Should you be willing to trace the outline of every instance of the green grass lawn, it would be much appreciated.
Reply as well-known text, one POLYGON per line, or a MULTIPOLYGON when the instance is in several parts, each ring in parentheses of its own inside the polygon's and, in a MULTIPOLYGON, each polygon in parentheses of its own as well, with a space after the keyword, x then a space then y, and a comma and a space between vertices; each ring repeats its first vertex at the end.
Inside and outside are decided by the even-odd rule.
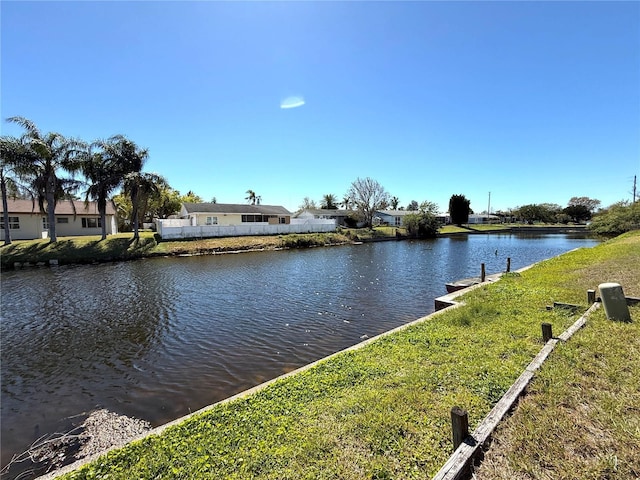
MULTIPOLYGON (((561 332, 580 316, 561 309, 548 311, 545 306, 557 301, 579 304, 586 311, 586 290, 604 281, 621 281, 628 295, 640 295, 640 231, 588 249, 582 249, 543 262, 520 274, 507 274, 502 280, 465 294, 466 305, 415 324, 357 349, 332 357, 303 372, 277 381, 253 395, 216 405, 163 432, 114 451, 65 478, 109 478, 352 479, 423 479, 432 477, 452 452, 448 414, 454 404, 469 410, 471 429, 476 426, 541 348, 540 323, 551 322, 555 332, 561 332)), ((613 442, 626 441, 631 435, 621 423, 613 442)), ((573 384, 558 384, 556 395, 572 395, 573 384)), ((588 352, 581 361, 585 368, 597 360, 597 344, 590 357, 588 352)), ((573 461, 567 458, 569 472, 573 461)))
POLYGON ((523 398, 512 416, 497 428, 491 447, 475 475, 478 480, 526 478, 585 479, 625 479, 640 478, 640 306, 631 307, 632 323, 613 322, 606 319, 603 308, 591 316, 586 326, 567 343, 558 345, 529 387, 527 396, 523 398))

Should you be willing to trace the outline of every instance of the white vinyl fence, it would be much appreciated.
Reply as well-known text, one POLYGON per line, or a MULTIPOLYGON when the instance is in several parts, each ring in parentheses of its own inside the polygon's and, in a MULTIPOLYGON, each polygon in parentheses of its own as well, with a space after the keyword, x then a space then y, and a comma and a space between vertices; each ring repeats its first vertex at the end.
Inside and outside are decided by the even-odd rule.
POLYGON ((156 221, 158 234, 164 240, 241 236, 258 235, 271 235, 295 233, 322 233, 336 231, 336 220, 316 219, 301 220, 291 219, 291 224, 281 224, 255 223, 232 226, 221 226, 217 225, 205 226, 193 226, 188 219, 160 219, 156 221))

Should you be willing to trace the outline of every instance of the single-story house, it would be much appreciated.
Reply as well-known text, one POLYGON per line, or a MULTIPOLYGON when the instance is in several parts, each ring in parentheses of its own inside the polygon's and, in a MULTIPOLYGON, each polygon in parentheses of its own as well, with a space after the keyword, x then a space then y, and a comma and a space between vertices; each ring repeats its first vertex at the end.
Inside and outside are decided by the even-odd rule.
POLYGON ((501 223, 501 219, 499 216, 491 214, 492 215, 482 214, 469 214, 468 224, 482 224, 501 223))
POLYGON ((227 226, 234 226, 246 224, 261 223, 272 224, 290 224, 292 213, 280 206, 239 204, 201 203, 184 203, 181 208, 180 215, 180 219, 189 219, 192 226, 214 225, 227 226))
POLYGON ((345 219, 354 214, 354 212, 349 210, 327 209, 304 209, 294 214, 293 217, 299 219, 320 219, 335 220, 337 226, 347 226, 345 219))
MULTIPOLYGON (((56 205, 55 211, 56 227, 56 236, 63 236, 101 235, 101 221, 96 202, 90 202, 86 204, 81 200, 61 200, 56 205)), ((47 214, 40 211, 37 201, 21 199, 8 199, 9 226, 12 240, 18 240, 48 238, 49 234, 49 224, 47 214)), ((116 207, 112 202, 107 202, 106 213, 106 229, 108 235, 117 233, 116 207)), ((0 234, 4 237, 4 211, 0 201, 0 234)))
POLYGON ((384 225, 395 226, 399 227, 403 225, 403 220, 406 215, 420 213, 416 211, 400 210, 377 210, 374 214, 373 223, 379 225, 384 225))
POLYGON ((164 239, 178 239, 257 235, 269 235, 295 233, 317 233, 335 231, 336 221, 327 219, 306 219, 292 218, 292 213, 282 206, 262 205, 206 203, 184 203, 181 208, 179 219, 160 219, 156 220, 158 234, 164 239))
MULTIPOLYGON (((374 224, 396 226, 403 226, 404 222, 404 217, 411 214, 418 214, 420 211, 402 210, 380 210, 375 212, 374 219, 374 224)), ((436 219, 440 224, 445 225, 450 223, 450 217, 448 213, 436 213, 436 219)))

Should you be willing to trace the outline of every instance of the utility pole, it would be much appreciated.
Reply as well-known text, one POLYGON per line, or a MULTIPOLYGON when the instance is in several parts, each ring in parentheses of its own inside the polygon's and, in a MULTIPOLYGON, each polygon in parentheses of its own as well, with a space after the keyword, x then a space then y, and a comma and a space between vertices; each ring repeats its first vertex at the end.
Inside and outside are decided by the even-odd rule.
POLYGON ((638 176, 634 175, 633 190, 633 203, 637 202, 636 201, 636 185, 637 177, 638 176))
MULTIPOLYGON (((489 192, 488 197, 488 205, 487 214, 489 217, 490 213, 491 196, 491 192, 489 192)), ((489 220, 488 216, 487 219, 488 220, 489 220)))

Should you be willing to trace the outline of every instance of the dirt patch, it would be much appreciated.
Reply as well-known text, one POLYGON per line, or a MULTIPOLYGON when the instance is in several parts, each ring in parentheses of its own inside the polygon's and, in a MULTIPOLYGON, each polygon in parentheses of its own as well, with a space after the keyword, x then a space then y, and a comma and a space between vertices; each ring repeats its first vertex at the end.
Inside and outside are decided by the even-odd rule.
POLYGON ((109 448, 122 446, 151 429, 151 425, 146 421, 117 414, 104 409, 92 411, 82 423, 66 433, 55 433, 42 437, 32 444, 28 450, 14 457, 11 462, 1 471, 3 476, 24 480, 33 478, 53 471, 64 466, 86 457, 103 452, 109 448))

